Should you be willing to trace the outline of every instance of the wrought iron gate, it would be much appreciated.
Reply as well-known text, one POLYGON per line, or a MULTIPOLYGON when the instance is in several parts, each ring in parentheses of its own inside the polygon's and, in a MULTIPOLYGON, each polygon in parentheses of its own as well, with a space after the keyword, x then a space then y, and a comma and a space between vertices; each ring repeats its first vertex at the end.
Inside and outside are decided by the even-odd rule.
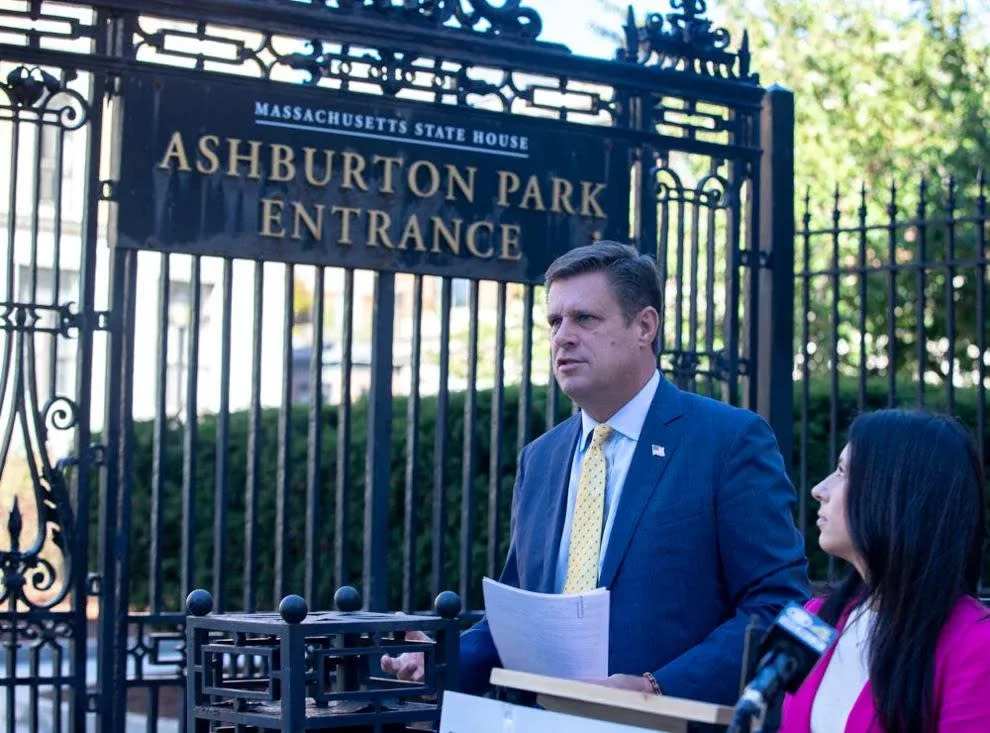
POLYGON ((210 586, 220 610, 270 608, 284 592, 302 592, 313 606, 328 606, 335 586, 356 583, 369 607, 415 609, 440 588, 454 587, 470 602, 482 573, 496 574, 506 543, 512 455, 523 442, 570 410, 550 379, 545 337, 538 327, 543 292, 532 278, 485 280, 475 270, 407 273, 398 268, 367 269, 229 251, 172 253, 150 242, 121 247, 120 136, 140 84, 234 82, 263 94, 301 87, 323 90, 327 98, 403 99, 414 109, 490 110, 493 118, 545 119, 563 131, 606 127, 621 149, 616 235, 657 256, 667 280, 661 367, 682 385, 760 410, 773 424, 786 455, 790 446, 793 272, 792 113, 789 92, 762 88, 750 70, 746 40, 732 50, 727 32, 712 27, 701 0, 686 0, 638 25, 630 14, 617 60, 588 59, 539 40, 540 17, 514 0, 497 7, 483 0, 356 1, 332 0, 168 0, 65 2, 0 2, 0 153, 10 164, 0 175, 2 250, 0 305, 0 566, 0 629, 5 651, 2 701, 6 730, 125 730, 130 716, 148 730, 181 729, 183 597, 198 584, 210 586))

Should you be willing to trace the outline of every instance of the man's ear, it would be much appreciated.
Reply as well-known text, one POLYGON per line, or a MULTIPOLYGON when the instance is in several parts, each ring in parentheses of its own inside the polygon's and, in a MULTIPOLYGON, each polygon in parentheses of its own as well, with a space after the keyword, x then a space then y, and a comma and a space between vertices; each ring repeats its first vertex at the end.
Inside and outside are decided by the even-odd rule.
POLYGON ((656 337, 659 326, 659 315, 656 309, 651 306, 647 306, 640 311, 636 320, 640 342, 644 345, 652 350, 652 345, 656 337))

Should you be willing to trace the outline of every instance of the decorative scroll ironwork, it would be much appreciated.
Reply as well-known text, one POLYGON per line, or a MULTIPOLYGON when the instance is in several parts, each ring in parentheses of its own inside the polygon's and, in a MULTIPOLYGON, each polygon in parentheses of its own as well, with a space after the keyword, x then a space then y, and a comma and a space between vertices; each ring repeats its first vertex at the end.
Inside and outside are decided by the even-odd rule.
MULTIPOLYGON (((542 31, 542 21, 536 9, 522 6, 521 0, 507 0, 499 5, 483 0, 351 0, 286 0, 275 0, 268 3, 291 11, 309 5, 327 13, 363 17, 376 22, 382 21, 409 24, 428 29, 472 32, 479 35, 525 42, 535 42, 542 31)), ((69 41, 93 38, 97 31, 95 25, 86 22, 87 18, 69 13, 59 15, 55 7, 42 10, 32 3, 23 10, 0 8, 0 24, 6 32, 23 36, 24 45, 37 46, 43 41, 69 41)))
POLYGON ((388 96, 405 96, 461 106, 481 106, 503 111, 568 119, 583 118, 590 122, 614 121, 617 114, 613 91, 606 86, 568 83, 566 79, 548 76, 540 76, 387 50, 360 49, 347 44, 333 44, 311 41, 308 52, 286 54, 281 60, 293 69, 308 72, 310 84, 330 82, 347 91, 357 84, 373 84, 388 96))
MULTIPOLYGON (((0 303, 0 394, 4 407, 0 435, 0 477, 9 466, 15 435, 22 446, 31 486, 22 494, 16 493, 5 518, 6 544, 0 547, 0 604, 6 603, 15 613, 20 605, 29 608, 51 608, 65 598, 72 584, 73 573, 70 549, 73 545, 74 515, 64 474, 72 460, 53 462, 49 456, 49 430, 71 431, 78 422, 77 404, 53 391, 46 401, 39 392, 37 376, 36 336, 69 337, 77 317, 70 304, 50 305, 9 301, 0 303)), ((79 92, 66 86, 77 74, 68 69, 58 78, 43 68, 20 65, 12 69, 0 86, 0 120, 37 128, 52 127, 64 131, 79 129, 89 120, 89 105, 79 92)))
POLYGON ((13 349, 9 338, 5 339, 0 378, 0 394, 4 395, 8 407, 0 439, 0 474, 8 466, 14 432, 19 429, 32 486, 35 535, 28 546, 22 547, 25 518, 20 506, 21 497, 16 495, 6 520, 8 547, 0 547, 0 569, 2 573, 0 604, 9 603, 12 610, 19 602, 34 608, 51 608, 64 599, 70 587, 73 574, 71 552, 74 516, 63 470, 65 464, 52 464, 47 451, 49 429, 70 430, 77 424, 77 405, 65 396, 53 396, 40 407, 37 387, 31 367, 35 362, 33 339, 25 330, 13 333, 13 349), (61 570, 49 558, 53 548, 62 559, 61 570), (6 389, 9 376, 13 376, 10 393, 6 389))
MULTIPOLYGON (((533 8, 521 7, 521 0, 506 0, 500 7, 484 0, 406 0, 396 3, 391 0, 336 0, 337 10, 376 15, 376 17, 438 28, 448 26, 495 36, 526 41, 536 40, 542 29, 542 20, 533 8)), ((333 6, 318 2, 324 7, 333 11, 333 6)))
POLYGON ((684 202, 692 205, 714 209, 730 208, 733 204, 729 182, 722 175, 710 174, 705 176, 692 188, 684 186, 676 172, 667 167, 658 166, 651 170, 651 176, 654 183, 654 192, 657 203, 684 202))
POLYGON ((614 90, 606 85, 573 82, 560 76, 525 73, 424 54, 315 39, 293 40, 262 33, 248 40, 243 33, 229 36, 231 30, 200 23, 194 31, 165 19, 142 17, 137 24, 135 51, 138 57, 157 56, 193 64, 197 69, 220 69, 270 78, 285 77, 286 73, 305 72, 307 83, 348 91, 367 91, 370 87, 383 94, 461 106, 481 106, 501 111, 601 124, 613 124, 618 116, 614 90))
POLYGON ((8 73, 5 81, 0 81, 0 92, 6 96, 10 103, 4 104, 0 99, 0 121, 6 120, 54 126, 66 131, 79 129, 89 121, 89 105, 80 93, 66 85, 77 77, 75 70, 65 69, 61 79, 38 67, 29 67, 20 65, 8 73))
POLYGON ((683 388, 718 396, 723 384, 746 373, 747 365, 738 357, 734 358, 726 347, 728 341, 724 326, 725 306, 714 298, 716 284, 724 279, 730 257, 728 240, 729 219, 739 210, 739 185, 718 171, 724 167, 724 161, 713 161, 710 172, 691 183, 685 183, 683 173, 669 160, 660 158, 649 173, 654 201, 659 211, 658 219, 660 248, 659 259, 667 289, 660 357, 675 382, 683 388))
POLYGON ((648 14, 642 27, 636 25, 634 13, 630 6, 624 31, 626 46, 618 51, 617 56, 622 60, 710 76, 757 82, 757 76, 750 74, 750 56, 748 35, 745 31, 738 51, 730 51, 731 36, 725 28, 713 28, 712 21, 703 16, 707 9, 706 0, 671 0, 671 7, 682 12, 648 14))

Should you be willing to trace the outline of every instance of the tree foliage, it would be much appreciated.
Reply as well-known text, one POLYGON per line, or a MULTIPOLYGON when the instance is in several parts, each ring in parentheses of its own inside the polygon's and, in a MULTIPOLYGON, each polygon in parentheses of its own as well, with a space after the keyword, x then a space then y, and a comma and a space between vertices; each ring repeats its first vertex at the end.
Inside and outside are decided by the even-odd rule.
MULTIPOLYGON (((979 168, 990 159, 990 7, 975 0, 925 0, 905 3, 879 0, 822 4, 813 0, 767 0, 761 3, 728 3, 723 7, 734 38, 741 38, 742 28, 748 31, 754 67, 764 83, 779 83, 795 92, 795 179, 810 186, 816 199, 826 199, 834 185, 862 181, 875 189, 885 189, 891 180, 901 183, 923 174, 974 182, 979 168)), ((856 186, 849 186, 850 197, 857 194, 856 186)))

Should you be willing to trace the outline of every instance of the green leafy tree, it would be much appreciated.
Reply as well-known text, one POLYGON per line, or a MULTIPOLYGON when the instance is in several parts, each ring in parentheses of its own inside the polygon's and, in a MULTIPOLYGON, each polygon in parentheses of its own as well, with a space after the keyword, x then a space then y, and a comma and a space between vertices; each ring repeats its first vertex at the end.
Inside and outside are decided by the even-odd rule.
POLYGON ((835 182, 865 181, 871 187, 886 188, 891 179, 904 181, 923 172, 944 178, 953 173, 960 181, 975 181, 978 168, 987 161, 990 148, 990 43, 987 35, 990 7, 963 0, 900 2, 877 0, 823 4, 810 0, 767 0, 761 3, 727 3, 723 8, 736 39, 747 29, 755 68, 765 83, 778 83, 793 90, 796 99, 795 178, 812 186, 814 198, 827 198, 835 182))

